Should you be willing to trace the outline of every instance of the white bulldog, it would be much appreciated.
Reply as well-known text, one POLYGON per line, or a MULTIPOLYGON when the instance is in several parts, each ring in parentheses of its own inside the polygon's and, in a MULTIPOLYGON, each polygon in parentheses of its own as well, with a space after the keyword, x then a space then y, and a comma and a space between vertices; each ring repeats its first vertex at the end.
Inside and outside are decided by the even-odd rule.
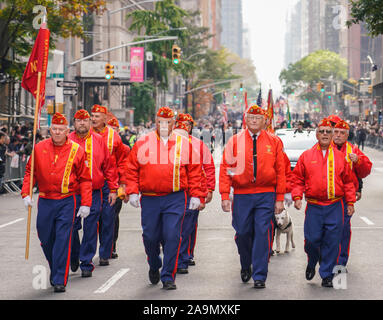
POLYGON ((276 227, 277 232, 276 239, 276 252, 280 254, 280 235, 283 233, 287 234, 286 235, 286 240, 285 253, 288 253, 290 249, 290 241, 293 249, 294 247, 295 249, 295 244, 293 238, 293 223, 291 217, 285 209, 280 214, 276 214, 275 216, 277 224, 276 227))

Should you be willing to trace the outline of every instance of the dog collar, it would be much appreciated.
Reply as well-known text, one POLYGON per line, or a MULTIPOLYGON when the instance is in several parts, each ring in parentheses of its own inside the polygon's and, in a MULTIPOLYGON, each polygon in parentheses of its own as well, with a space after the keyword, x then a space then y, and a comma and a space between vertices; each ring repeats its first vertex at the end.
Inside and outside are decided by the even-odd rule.
POLYGON ((286 227, 282 229, 282 228, 280 228, 277 224, 277 228, 281 229, 281 230, 285 230, 291 226, 292 222, 291 220, 286 227))

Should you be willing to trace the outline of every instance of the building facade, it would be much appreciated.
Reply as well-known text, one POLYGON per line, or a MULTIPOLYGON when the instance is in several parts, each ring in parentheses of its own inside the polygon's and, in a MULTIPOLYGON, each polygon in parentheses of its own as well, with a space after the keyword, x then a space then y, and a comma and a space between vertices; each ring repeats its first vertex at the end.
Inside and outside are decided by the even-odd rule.
POLYGON ((222 30, 221 37, 221 44, 232 52, 238 55, 243 59, 243 27, 242 4, 241 0, 232 1, 234 0, 222 0, 221 7, 222 30))

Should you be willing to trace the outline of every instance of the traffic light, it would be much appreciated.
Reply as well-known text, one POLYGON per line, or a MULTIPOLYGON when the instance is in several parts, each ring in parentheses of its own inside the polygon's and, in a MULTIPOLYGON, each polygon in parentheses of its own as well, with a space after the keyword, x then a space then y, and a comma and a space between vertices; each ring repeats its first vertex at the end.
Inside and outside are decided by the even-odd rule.
POLYGON ((106 80, 110 80, 114 78, 114 66, 108 63, 105 66, 105 78, 106 80))
POLYGON ((322 81, 320 84, 321 88, 321 92, 325 92, 325 85, 322 81))
POLYGON ((242 93, 243 89, 243 83, 240 83, 240 90, 242 93))
POLYGON ((174 44, 172 47, 172 60, 173 64, 178 65, 180 63, 181 57, 181 48, 177 45, 174 44))
POLYGON ((317 85, 317 92, 320 92, 321 90, 321 82, 318 82, 317 85))
POLYGON ((369 87, 368 85, 368 93, 371 94, 372 94, 373 90, 373 88, 371 84, 369 87))

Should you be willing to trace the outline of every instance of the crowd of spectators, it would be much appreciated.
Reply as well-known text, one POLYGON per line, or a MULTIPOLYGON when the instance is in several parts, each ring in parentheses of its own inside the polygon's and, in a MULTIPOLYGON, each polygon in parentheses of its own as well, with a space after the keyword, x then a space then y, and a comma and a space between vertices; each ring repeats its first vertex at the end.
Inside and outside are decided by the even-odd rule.
MULTIPOLYGON (((25 165, 32 151, 33 136, 33 123, 27 122, 23 124, 14 124, 9 130, 7 125, 0 126, 0 193, 2 190, 2 185, 6 172, 6 164, 8 160, 11 168, 16 169, 21 165, 25 165)), ((229 138, 241 130, 242 126, 242 112, 229 111, 225 117, 219 110, 215 113, 196 120, 193 131, 193 135, 203 140, 213 152, 216 145, 225 145, 229 138)), ((367 139, 378 138, 383 142, 383 125, 375 121, 371 122, 365 121, 348 121, 350 125, 350 133, 349 140, 363 150, 367 139)), ((154 129, 155 123, 150 121, 131 127, 120 127, 120 135, 123 143, 132 148, 137 139, 154 129)), ((292 123, 292 128, 302 127, 306 129, 313 129, 317 126, 314 118, 311 122, 310 117, 304 116, 305 120, 297 120, 292 123)), ((41 128, 36 135, 36 143, 49 137, 49 132, 48 128, 41 128)), ((275 129, 288 127, 287 121, 285 120, 277 124, 275 129)))

